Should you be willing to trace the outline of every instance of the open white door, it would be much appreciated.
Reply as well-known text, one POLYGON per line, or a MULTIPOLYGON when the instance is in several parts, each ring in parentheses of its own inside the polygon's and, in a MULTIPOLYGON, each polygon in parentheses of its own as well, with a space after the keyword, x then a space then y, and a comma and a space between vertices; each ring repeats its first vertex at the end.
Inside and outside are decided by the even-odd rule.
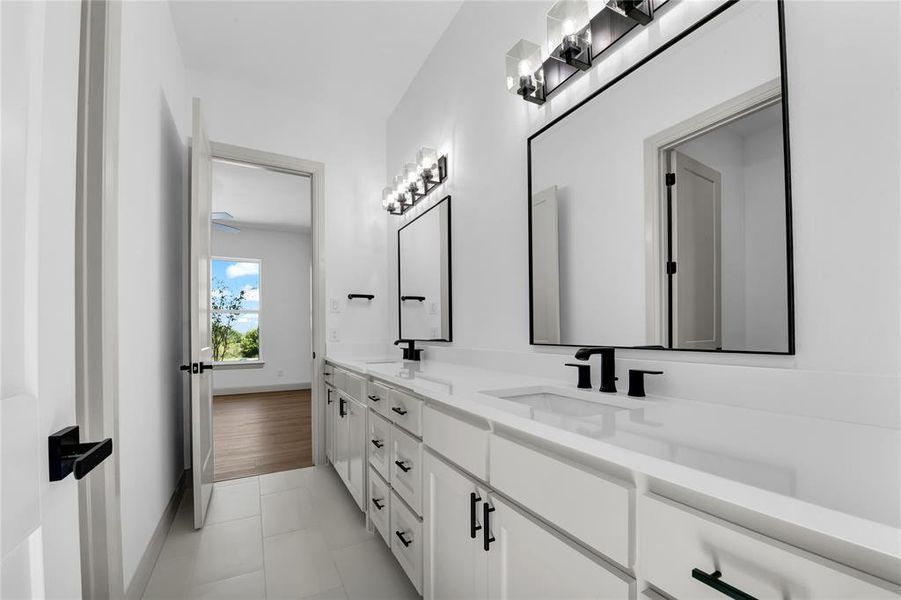
POLYGON ((673 347, 687 349, 718 349, 722 347, 721 313, 721 176, 719 172, 680 152, 672 151, 671 168, 676 177, 673 189, 672 220, 673 259, 677 267, 673 282, 673 347))
POLYGON ((191 312, 190 316, 191 374, 191 392, 192 466, 195 528, 203 527, 213 488, 214 465, 212 419, 212 386, 211 375, 212 353, 210 315, 210 266, 211 244, 210 225, 212 196, 211 191, 211 149, 203 122, 200 99, 193 98, 193 134, 191 152, 191 209, 190 278, 191 312))
POLYGON ((79 537, 78 482, 73 475, 51 482, 48 453, 48 436, 76 423, 75 252, 76 158, 80 3, 6 2, 2 3, 2 98, 0 102, 2 206, 0 219, 0 441, 0 598, 80 598, 82 594, 79 537))

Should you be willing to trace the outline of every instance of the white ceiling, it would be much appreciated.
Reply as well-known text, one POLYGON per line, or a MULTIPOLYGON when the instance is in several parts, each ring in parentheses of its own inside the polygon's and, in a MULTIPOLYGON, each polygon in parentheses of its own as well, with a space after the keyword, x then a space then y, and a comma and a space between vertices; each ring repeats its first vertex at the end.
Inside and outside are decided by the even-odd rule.
POLYGON ((235 219, 221 222, 233 226, 301 232, 309 232, 311 221, 311 198, 310 179, 307 177, 214 160, 212 171, 212 212, 226 212, 231 214, 235 219))
POLYGON ((461 1, 422 0, 418 1, 279 1, 219 0, 205 1, 171 0, 170 7, 184 60, 188 68, 202 73, 267 89, 296 98, 310 110, 343 110, 364 118, 387 118, 461 5, 461 1))

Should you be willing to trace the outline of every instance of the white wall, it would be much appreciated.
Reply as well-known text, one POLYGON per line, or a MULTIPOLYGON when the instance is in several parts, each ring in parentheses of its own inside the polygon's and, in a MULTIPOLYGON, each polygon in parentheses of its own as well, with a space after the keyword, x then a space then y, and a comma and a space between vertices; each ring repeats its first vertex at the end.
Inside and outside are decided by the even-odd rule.
POLYGON ((309 234, 257 229, 242 226, 240 233, 227 233, 212 229, 212 255, 233 258, 252 258, 261 260, 261 283, 260 350, 264 366, 260 368, 244 368, 228 370, 217 367, 213 375, 214 392, 219 393, 250 388, 281 389, 309 387, 311 362, 311 240, 309 234))
MULTIPOLYGON (((667 374, 655 381, 656 392, 788 412, 885 425, 901 423, 899 404, 899 227, 899 4, 878 2, 789 3, 785 5, 794 218, 794 248, 797 355, 792 357, 620 351, 620 379, 628 367, 661 367, 667 374), (841 36, 823 36, 822 31, 841 31, 841 36)), ((611 75, 717 3, 685 2, 672 5, 652 24, 586 74, 577 77, 541 107, 533 106, 504 91, 503 56, 518 38, 543 39, 544 15, 550 2, 465 3, 388 121, 388 165, 399 165, 425 142, 451 152, 447 191, 454 196, 454 343, 452 348, 431 347, 425 355, 487 360, 513 368, 543 369, 562 378, 572 376, 561 366, 569 350, 556 353, 528 346, 528 294, 526 220, 526 137, 609 79, 611 75)), ((388 230, 389 255, 395 250, 388 230)), ((391 230, 399 220, 388 217, 391 230)), ((741 2, 727 11, 743 10, 741 2)))
MULTIPOLYGON (((388 312, 397 308, 388 302, 388 281, 383 267, 386 255, 385 224, 380 195, 384 180, 385 124, 364 120, 347 111, 313 114, 305 110, 302 102, 261 88, 246 86, 193 72, 190 76, 193 94, 202 100, 211 140, 322 162, 325 166, 325 256, 326 298, 337 300, 340 312, 328 312, 325 316, 327 330, 334 330, 340 341, 327 343, 330 351, 343 347, 354 348, 381 347, 388 336, 388 312), (374 293, 373 302, 347 301, 347 293, 374 293)), ((298 77, 303 74, 292 73, 285 76, 298 77)))
POLYGON ((190 104, 185 73, 167 4, 128 2, 122 4, 122 34, 119 157, 119 397, 121 488, 124 579, 127 587, 185 467, 183 430, 185 376, 178 368, 185 357, 184 339, 183 268, 185 264, 183 241, 187 216, 188 162, 186 145, 190 124, 190 104))

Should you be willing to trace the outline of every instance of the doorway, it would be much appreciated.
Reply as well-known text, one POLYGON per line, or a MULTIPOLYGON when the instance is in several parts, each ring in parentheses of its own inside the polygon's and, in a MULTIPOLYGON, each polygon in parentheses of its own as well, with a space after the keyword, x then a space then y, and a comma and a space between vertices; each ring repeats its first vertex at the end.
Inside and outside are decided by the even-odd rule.
POLYGON ((312 350, 311 286, 311 176, 304 174, 270 169, 263 166, 213 158, 212 179, 210 314, 213 362, 213 396, 214 482, 312 466, 311 362, 312 350))

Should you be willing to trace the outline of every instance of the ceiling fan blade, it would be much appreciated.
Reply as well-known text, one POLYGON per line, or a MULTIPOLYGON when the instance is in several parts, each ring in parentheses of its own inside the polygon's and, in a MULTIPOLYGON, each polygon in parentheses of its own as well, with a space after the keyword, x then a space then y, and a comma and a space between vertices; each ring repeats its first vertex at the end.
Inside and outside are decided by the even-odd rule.
POLYGON ((220 231, 228 233, 238 233, 241 231, 239 228, 231 226, 216 222, 211 222, 211 227, 220 231))
POLYGON ((215 221, 220 220, 230 220, 234 219, 233 215, 227 212, 211 212, 211 220, 215 221))

